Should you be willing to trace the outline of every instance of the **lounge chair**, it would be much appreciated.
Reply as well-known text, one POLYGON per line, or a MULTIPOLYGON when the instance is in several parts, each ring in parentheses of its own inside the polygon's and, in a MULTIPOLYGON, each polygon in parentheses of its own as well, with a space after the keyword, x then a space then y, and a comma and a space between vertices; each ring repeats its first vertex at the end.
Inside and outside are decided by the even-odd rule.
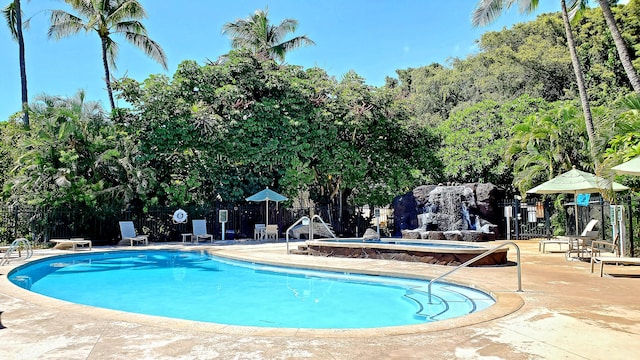
POLYGON ((87 240, 83 238, 72 238, 70 239, 50 239, 49 241, 56 244, 53 248, 60 249, 66 249, 70 248, 74 251, 76 251, 78 246, 86 247, 84 246, 88 244, 88 250, 92 250, 92 240, 87 240))
POLYGON ((600 266, 600 277, 603 277, 604 271, 604 264, 613 264, 620 265, 618 264, 631 265, 640 265, 640 258, 630 257, 606 256, 591 256, 591 273, 595 272, 594 271, 594 264, 599 262, 600 266))
POLYGON ((135 243, 143 243, 144 245, 148 245, 148 235, 137 235, 135 229, 134 225, 132 221, 120 221, 119 223, 121 234, 122 240, 129 241, 132 247, 135 243))
POLYGON ((561 236, 554 238, 542 240, 539 243, 539 251, 546 253, 546 245, 551 244, 558 244, 561 250, 562 249, 562 245, 566 244, 568 246, 568 250, 566 250, 568 256, 573 252, 578 252, 586 248, 586 241, 590 240, 594 240, 597 238, 598 232, 593 230, 595 226, 599 221, 593 218, 587 225, 584 229, 580 236, 561 236))
POLYGON ((206 220, 204 219, 200 219, 198 220, 194 220, 192 221, 193 229, 193 238, 192 236, 193 241, 197 243, 198 242, 202 239, 206 240, 208 239, 212 244, 213 242, 213 235, 208 233, 207 232, 206 220))
POLYGON ((265 238, 266 236, 266 225, 264 224, 255 224, 254 233, 254 240, 261 240, 265 238))
POLYGON ((616 235, 612 242, 604 241, 592 241, 590 247, 589 251, 592 256, 601 256, 603 251, 610 253, 614 256, 619 257, 621 256, 620 252, 619 241, 619 235, 616 235))
POLYGON ((277 240, 279 236, 278 226, 276 225, 266 225, 265 237, 268 239, 272 239, 277 240))

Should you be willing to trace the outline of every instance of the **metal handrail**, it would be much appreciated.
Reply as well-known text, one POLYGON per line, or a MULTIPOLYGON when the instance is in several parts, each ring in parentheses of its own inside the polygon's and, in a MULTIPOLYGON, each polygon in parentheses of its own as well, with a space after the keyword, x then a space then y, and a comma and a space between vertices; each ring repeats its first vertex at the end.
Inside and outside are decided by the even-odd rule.
POLYGON ((25 245, 26 256, 25 259, 29 259, 33 254, 33 250, 30 241, 25 238, 16 238, 12 243, 7 250, 3 258, 0 262, 0 265, 4 265, 9 263, 11 253, 20 247, 21 243, 25 245))
POLYGON ((298 224, 304 220, 306 220, 308 221, 310 226, 312 225, 311 222, 310 218, 306 216, 303 216, 295 222, 288 228, 287 229, 285 234, 286 242, 286 251, 288 255, 289 253, 289 232, 298 224))
MULTIPOLYGON (((289 233, 296 225, 305 220, 309 221, 309 238, 313 240, 313 220, 317 218, 329 233, 334 234, 334 232, 329 228, 319 215, 314 215, 311 219, 305 215, 292 224, 286 231, 285 237, 286 239, 286 250, 289 255, 289 233)), ((337 238, 334 235, 333 238, 337 238)))
POLYGON ((521 277, 521 273, 520 250, 518 245, 513 242, 505 242, 473 258, 449 271, 431 280, 428 285, 428 294, 429 304, 432 304, 431 289, 432 283, 445 277, 453 273, 462 268, 466 267, 475 262, 493 253, 499 249, 508 245, 512 245, 515 247, 517 254, 517 266, 518 288, 518 292, 522 292, 521 277))

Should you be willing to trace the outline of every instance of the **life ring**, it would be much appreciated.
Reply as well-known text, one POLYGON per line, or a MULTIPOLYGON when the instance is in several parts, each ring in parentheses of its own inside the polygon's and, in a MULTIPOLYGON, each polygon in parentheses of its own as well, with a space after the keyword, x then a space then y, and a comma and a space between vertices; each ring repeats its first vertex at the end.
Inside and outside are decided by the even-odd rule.
POLYGON ((173 222, 176 223, 186 223, 187 221, 188 216, 186 212, 184 210, 180 209, 179 209, 175 211, 173 215, 173 222))

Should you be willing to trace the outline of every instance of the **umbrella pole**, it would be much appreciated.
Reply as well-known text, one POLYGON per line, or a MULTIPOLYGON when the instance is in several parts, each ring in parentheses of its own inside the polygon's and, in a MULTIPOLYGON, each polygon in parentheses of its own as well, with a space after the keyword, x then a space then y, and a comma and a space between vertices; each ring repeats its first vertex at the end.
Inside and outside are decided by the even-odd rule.
POLYGON ((576 235, 577 236, 581 235, 580 234, 578 220, 578 212, 577 197, 577 193, 574 193, 574 203, 575 211, 574 209, 575 217, 576 235))
POLYGON ((266 210, 266 214, 265 225, 268 225, 269 218, 268 217, 268 211, 269 213, 268 205, 268 201, 269 200, 265 201, 266 210))

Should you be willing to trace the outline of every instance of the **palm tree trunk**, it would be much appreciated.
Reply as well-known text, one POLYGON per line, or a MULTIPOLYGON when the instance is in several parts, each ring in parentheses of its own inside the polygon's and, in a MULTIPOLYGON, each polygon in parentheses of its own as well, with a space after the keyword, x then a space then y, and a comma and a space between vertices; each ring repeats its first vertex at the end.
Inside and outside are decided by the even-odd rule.
POLYGON ((115 108, 115 104, 110 80, 110 74, 107 56, 107 43, 106 39, 102 39, 102 53, 103 63, 105 74, 105 80, 110 104, 112 112, 115 108))
POLYGON ((570 53, 573 67, 578 87, 586 125, 589 142, 589 146, 591 151, 592 159, 595 163, 597 160, 595 153, 595 136, 593 122, 583 73, 577 54, 574 40, 569 19, 565 0, 561 0, 562 17, 565 29, 567 39, 567 43, 570 53))
POLYGON ((599 5, 602 10, 605 20, 608 26, 613 39, 621 62, 631 84, 636 93, 640 93, 640 77, 633 66, 629 52, 623 40, 614 18, 607 0, 598 0, 599 5))
POLYGON ((28 101, 27 82, 26 67, 25 54, 24 41, 22 27, 21 7, 20 0, 14 0, 14 4, 16 12, 16 31, 18 40, 19 48, 19 59, 20 69, 22 104, 23 118, 24 126, 29 128, 29 114, 28 101))

